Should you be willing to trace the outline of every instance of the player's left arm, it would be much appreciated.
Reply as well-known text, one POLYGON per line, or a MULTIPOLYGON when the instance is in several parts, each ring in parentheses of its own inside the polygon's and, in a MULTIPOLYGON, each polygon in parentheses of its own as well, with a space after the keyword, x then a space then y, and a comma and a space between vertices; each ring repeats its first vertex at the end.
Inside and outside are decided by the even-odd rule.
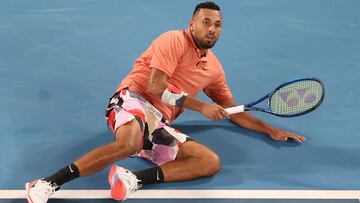
MULTIPOLYGON (((264 122, 252 115, 248 112, 241 112, 243 113, 239 113, 230 115, 230 121, 238 125, 248 129, 267 134, 268 135, 274 140, 279 141, 286 141, 290 138, 296 141, 297 142, 302 142, 306 139, 302 136, 282 130, 283 129, 276 128, 264 122)), ((236 104, 233 98, 232 98, 221 101, 220 101, 216 103, 224 108, 227 108, 236 106, 236 104)))

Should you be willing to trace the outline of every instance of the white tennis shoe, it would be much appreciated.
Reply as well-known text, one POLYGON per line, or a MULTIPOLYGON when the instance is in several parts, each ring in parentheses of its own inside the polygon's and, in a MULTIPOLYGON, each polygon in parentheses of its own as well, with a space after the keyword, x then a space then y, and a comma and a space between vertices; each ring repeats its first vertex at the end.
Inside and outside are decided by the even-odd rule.
POLYGON ((26 192, 26 196, 28 203, 46 203, 51 195, 55 193, 55 192, 58 187, 52 184, 51 183, 41 179, 30 182, 29 182, 25 184, 26 192))

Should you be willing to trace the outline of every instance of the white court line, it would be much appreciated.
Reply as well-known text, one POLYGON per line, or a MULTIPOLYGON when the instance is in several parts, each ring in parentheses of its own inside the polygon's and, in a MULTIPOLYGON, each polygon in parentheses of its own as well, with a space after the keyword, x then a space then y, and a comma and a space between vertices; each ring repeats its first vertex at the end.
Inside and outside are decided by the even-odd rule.
MULTIPOLYGON (((360 190, 141 190, 130 195, 129 199, 205 199, 203 198, 210 199, 349 199, 360 200, 360 190)), ((60 190, 54 194, 51 198, 58 199, 106 199, 110 198, 109 190, 60 190)), ((25 199, 25 190, 0 190, 0 199, 25 199)))

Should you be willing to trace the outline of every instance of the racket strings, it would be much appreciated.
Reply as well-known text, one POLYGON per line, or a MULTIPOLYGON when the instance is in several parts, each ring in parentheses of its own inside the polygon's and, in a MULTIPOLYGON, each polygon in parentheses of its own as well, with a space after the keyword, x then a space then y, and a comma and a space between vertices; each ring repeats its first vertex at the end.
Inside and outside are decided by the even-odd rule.
POLYGON ((317 106, 321 101, 323 93, 323 88, 321 84, 317 81, 311 80, 304 80, 289 84, 283 87, 278 90, 271 96, 269 105, 271 109, 271 111, 277 114, 282 115, 289 115, 298 114, 309 110, 317 106))

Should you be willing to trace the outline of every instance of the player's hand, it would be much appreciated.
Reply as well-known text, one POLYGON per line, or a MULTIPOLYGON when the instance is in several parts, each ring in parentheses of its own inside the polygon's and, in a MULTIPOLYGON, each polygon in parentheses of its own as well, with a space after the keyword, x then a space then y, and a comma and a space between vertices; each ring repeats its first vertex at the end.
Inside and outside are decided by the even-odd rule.
POLYGON ((216 120, 225 119, 225 118, 229 119, 230 117, 227 111, 222 107, 216 104, 210 104, 206 103, 202 109, 201 113, 206 117, 212 120, 216 120))
POLYGON ((274 140, 279 141, 288 141, 288 139, 291 139, 297 142, 301 142, 305 141, 305 138, 302 136, 292 133, 279 129, 274 128, 276 129, 271 130, 273 131, 268 135, 274 140))

